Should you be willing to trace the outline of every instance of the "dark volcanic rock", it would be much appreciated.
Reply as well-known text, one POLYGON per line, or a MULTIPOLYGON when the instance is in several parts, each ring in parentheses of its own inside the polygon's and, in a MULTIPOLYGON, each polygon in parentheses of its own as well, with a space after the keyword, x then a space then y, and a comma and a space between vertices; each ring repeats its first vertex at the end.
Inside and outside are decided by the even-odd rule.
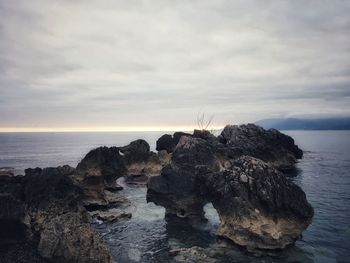
POLYGON ((182 136, 184 136, 191 137, 192 135, 193 134, 182 132, 175 132, 173 135, 174 145, 176 146, 180 140, 182 136))
POLYGON ((65 213, 61 215, 58 215, 45 222, 40 233, 40 240, 38 246, 38 250, 41 256, 51 262, 82 262, 86 263, 93 262, 111 262, 111 257, 108 249, 100 236, 96 233, 87 220, 86 214, 72 212, 74 213, 65 213))
POLYGON ((35 243, 31 242, 23 242, 23 241, 19 243, 7 244, 1 244, 0 247, 0 263, 48 263, 48 261, 43 258, 39 253, 37 249, 37 245, 35 243))
MULTIPOLYGON (((211 201, 218 212, 221 223, 217 234, 223 236, 246 248, 251 251, 258 249, 264 251, 271 251, 283 249, 293 244, 300 237, 302 232, 311 222, 313 215, 313 210, 307 201, 304 192, 285 176, 263 161, 252 157, 246 156, 239 157, 245 150, 241 144, 237 151, 228 140, 223 143, 209 135, 189 137, 183 136, 175 148, 170 163, 162 171, 161 175, 150 178, 148 185, 147 200, 165 207, 167 216, 174 216, 191 219, 203 219, 203 206, 211 201)), ((278 139, 289 140, 283 135, 279 135, 278 139)), ((284 144, 276 141, 275 145, 284 144)), ((291 145, 285 142, 287 148, 291 145)), ((261 144, 267 144, 264 140, 261 144)), ((273 137, 278 135, 268 135, 273 137)))
POLYGON ((116 179, 127 174, 127 169, 125 161, 123 157, 120 153, 118 147, 99 147, 89 152, 77 166, 75 175, 72 177, 83 190, 84 194, 84 202, 86 206, 105 206, 109 204, 105 194, 106 189, 114 191, 118 189, 116 179))
POLYGON ((307 201, 305 194, 301 189, 282 174, 267 164, 260 160, 252 157, 244 156, 234 161, 232 169, 214 173, 210 172, 208 174, 204 173, 200 175, 205 182, 207 189, 207 195, 218 212, 220 219, 220 225, 218 231, 218 235, 223 236, 230 239, 240 246, 244 246, 250 250, 258 249, 267 250, 283 249, 291 245, 296 241, 311 222, 313 215, 313 209, 307 201))
POLYGON ((61 211, 71 211, 71 209, 77 207, 78 203, 81 200, 82 190, 73 183, 69 176, 76 170, 69 166, 64 166, 55 168, 51 167, 42 169, 41 168, 29 169, 25 169, 25 175, 22 179, 23 183, 23 191, 24 199, 28 207, 37 210, 41 210, 56 206, 61 211))
POLYGON ((236 156, 242 155, 246 155, 258 158, 268 163, 277 169, 284 170, 292 169, 297 159, 302 158, 303 152, 295 144, 292 138, 274 129, 265 130, 261 127, 254 124, 248 124, 246 125, 227 125, 223 130, 219 138, 221 142, 236 151, 236 156))
POLYGON ((82 190, 70 178, 71 174, 75 169, 68 166, 55 168, 35 169, 26 169, 26 176, 20 177, 0 177, 0 241, 1 247, 6 247, 6 253, 2 253, 1 262, 99 262, 111 262, 111 257, 108 249, 99 235, 91 228, 88 215, 82 204, 82 190), (13 252, 15 248, 20 248, 15 256, 13 252))
POLYGON ((169 153, 172 153, 182 136, 192 136, 191 134, 182 132, 176 132, 172 135, 174 136, 167 134, 162 135, 157 141, 156 144, 156 150, 159 151, 165 150, 166 151, 169 153))
POLYGON ((193 133, 193 137, 200 138, 206 140, 215 140, 217 139, 210 131, 206 130, 199 130, 195 129, 193 133))
POLYGON ((159 151, 164 150, 170 153, 172 152, 175 146, 174 141, 172 135, 166 134, 164 134, 157 140, 156 145, 156 150, 159 151))
POLYGON ((207 201, 203 196, 200 196, 201 182, 197 180, 196 171, 198 167, 204 166, 210 166, 212 169, 216 165, 213 151, 211 145, 203 139, 183 136, 180 140, 175 149, 172 156, 171 163, 163 169, 160 176, 151 177, 148 184, 147 200, 156 204, 164 206, 166 210, 166 216, 175 216, 192 219, 203 219, 204 214, 203 207, 207 201))
POLYGON ((86 178, 87 177, 101 177, 107 186, 115 184, 115 180, 120 177, 124 176, 126 172, 125 162, 122 156, 120 155, 119 148, 115 147, 99 147, 89 152, 77 166, 77 173, 82 175, 86 178))
POLYGON ((146 184, 149 177, 155 176, 159 175, 163 167, 168 163, 170 159, 170 155, 166 151, 162 150, 157 153, 150 151, 150 146, 146 141, 142 140, 137 140, 132 142, 128 146, 120 147, 120 151, 121 151, 126 164, 127 171, 125 177, 126 178, 125 182, 129 184, 146 184))
POLYGON ((128 164, 145 161, 153 154, 150 150, 150 146, 149 145, 145 140, 140 139, 138 140, 132 141, 130 144, 119 148, 121 153, 123 154, 124 159, 126 162, 128 164))

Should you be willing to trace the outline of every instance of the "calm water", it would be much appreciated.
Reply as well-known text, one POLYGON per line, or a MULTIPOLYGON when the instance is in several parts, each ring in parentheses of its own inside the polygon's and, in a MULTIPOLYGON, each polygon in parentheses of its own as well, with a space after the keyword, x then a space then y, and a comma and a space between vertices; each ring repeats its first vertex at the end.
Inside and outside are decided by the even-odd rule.
MULTIPOLYGON (((146 262, 169 262, 174 261, 168 252, 172 249, 183 247, 199 246, 204 248, 220 262, 350 262, 350 131, 288 131, 287 133, 294 137, 297 143, 305 152, 304 158, 298 163, 298 175, 294 178, 295 182, 301 186, 306 193, 309 201, 315 209, 314 223, 304 232, 303 239, 297 242, 296 246, 288 252, 288 258, 282 259, 260 258, 254 258, 244 255, 237 247, 225 248, 215 237, 215 231, 219 222, 216 212, 209 204, 206 208, 206 215, 209 220, 208 223, 194 227, 184 226, 177 222, 165 222, 164 217, 164 209, 151 203, 147 204, 145 200, 146 189, 126 187, 121 193, 129 198, 133 204, 133 216, 131 220, 111 225, 101 225, 97 227, 112 249, 112 253, 119 263, 146 262)), ((18 173, 22 173, 24 168, 38 166, 42 167, 68 164, 75 166, 78 162, 91 148, 103 145, 124 145, 134 139, 141 138, 146 139, 154 150, 156 140, 163 132, 148 132, 144 133, 19 133, 0 134, 0 166, 10 166, 15 167, 18 173)))

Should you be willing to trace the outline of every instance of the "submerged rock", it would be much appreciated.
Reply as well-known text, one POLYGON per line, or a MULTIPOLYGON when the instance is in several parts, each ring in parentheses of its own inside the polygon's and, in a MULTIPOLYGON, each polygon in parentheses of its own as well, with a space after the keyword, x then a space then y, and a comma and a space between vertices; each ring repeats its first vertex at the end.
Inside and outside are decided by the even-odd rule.
POLYGON ((184 262, 188 263, 190 262, 197 263, 195 262, 208 263, 216 263, 219 261, 215 259, 214 259, 207 250, 201 247, 195 246, 194 247, 186 248, 179 248, 170 250, 170 254, 175 257, 174 258, 174 262, 184 262))
POLYGON ((114 223, 123 219, 128 219, 132 217, 131 213, 129 213, 123 210, 124 209, 113 208, 112 209, 106 210, 97 210, 89 212, 89 213, 93 219, 104 221, 102 222, 114 223))

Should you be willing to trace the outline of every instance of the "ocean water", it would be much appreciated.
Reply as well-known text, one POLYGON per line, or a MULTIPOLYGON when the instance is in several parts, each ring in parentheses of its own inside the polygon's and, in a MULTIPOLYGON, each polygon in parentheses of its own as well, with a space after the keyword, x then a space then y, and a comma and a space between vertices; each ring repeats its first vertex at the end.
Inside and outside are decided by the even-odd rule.
MULTIPOLYGON (((133 205, 133 216, 131 220, 121 222, 109 225, 102 224, 97 227, 110 247, 114 257, 119 263, 148 262, 174 262, 174 258, 169 251, 179 248, 197 246, 204 248, 211 256, 221 262, 350 262, 350 131, 289 131, 285 133, 292 136, 296 142, 304 151, 304 157, 297 165, 297 173, 293 179, 305 191, 309 201, 315 209, 314 221, 304 233, 302 239, 297 242, 296 246, 287 251, 287 258, 275 259, 267 257, 255 258, 248 255, 235 246, 224 244, 216 238, 215 234, 219 221, 216 211, 209 203, 206 208, 206 216, 209 222, 193 227, 184 225, 180 222, 165 222, 164 217, 164 209, 151 203, 146 203, 146 188, 125 186, 121 193, 129 198, 133 205)), ((110 146, 115 145, 120 146, 125 145, 132 140, 140 138, 147 140, 154 150, 156 139, 165 132, 137 132, 132 133, 0 133, 0 167, 7 166, 15 167, 17 173, 22 173, 26 167, 43 167, 67 164, 75 166, 82 157, 92 148, 102 145, 110 146)))

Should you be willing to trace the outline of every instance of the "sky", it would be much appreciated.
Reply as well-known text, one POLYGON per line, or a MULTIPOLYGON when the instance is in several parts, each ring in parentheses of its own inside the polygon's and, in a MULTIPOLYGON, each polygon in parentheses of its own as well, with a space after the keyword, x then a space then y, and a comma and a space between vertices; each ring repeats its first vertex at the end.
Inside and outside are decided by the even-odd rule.
POLYGON ((204 113, 207 118, 213 115, 212 128, 232 124, 253 122, 259 119, 281 117, 317 117, 350 116, 350 0, 292 0, 288 1, 234 0, 79 0, 0 0, 0 131, 89 130, 162 130, 196 128, 198 114, 204 113))

